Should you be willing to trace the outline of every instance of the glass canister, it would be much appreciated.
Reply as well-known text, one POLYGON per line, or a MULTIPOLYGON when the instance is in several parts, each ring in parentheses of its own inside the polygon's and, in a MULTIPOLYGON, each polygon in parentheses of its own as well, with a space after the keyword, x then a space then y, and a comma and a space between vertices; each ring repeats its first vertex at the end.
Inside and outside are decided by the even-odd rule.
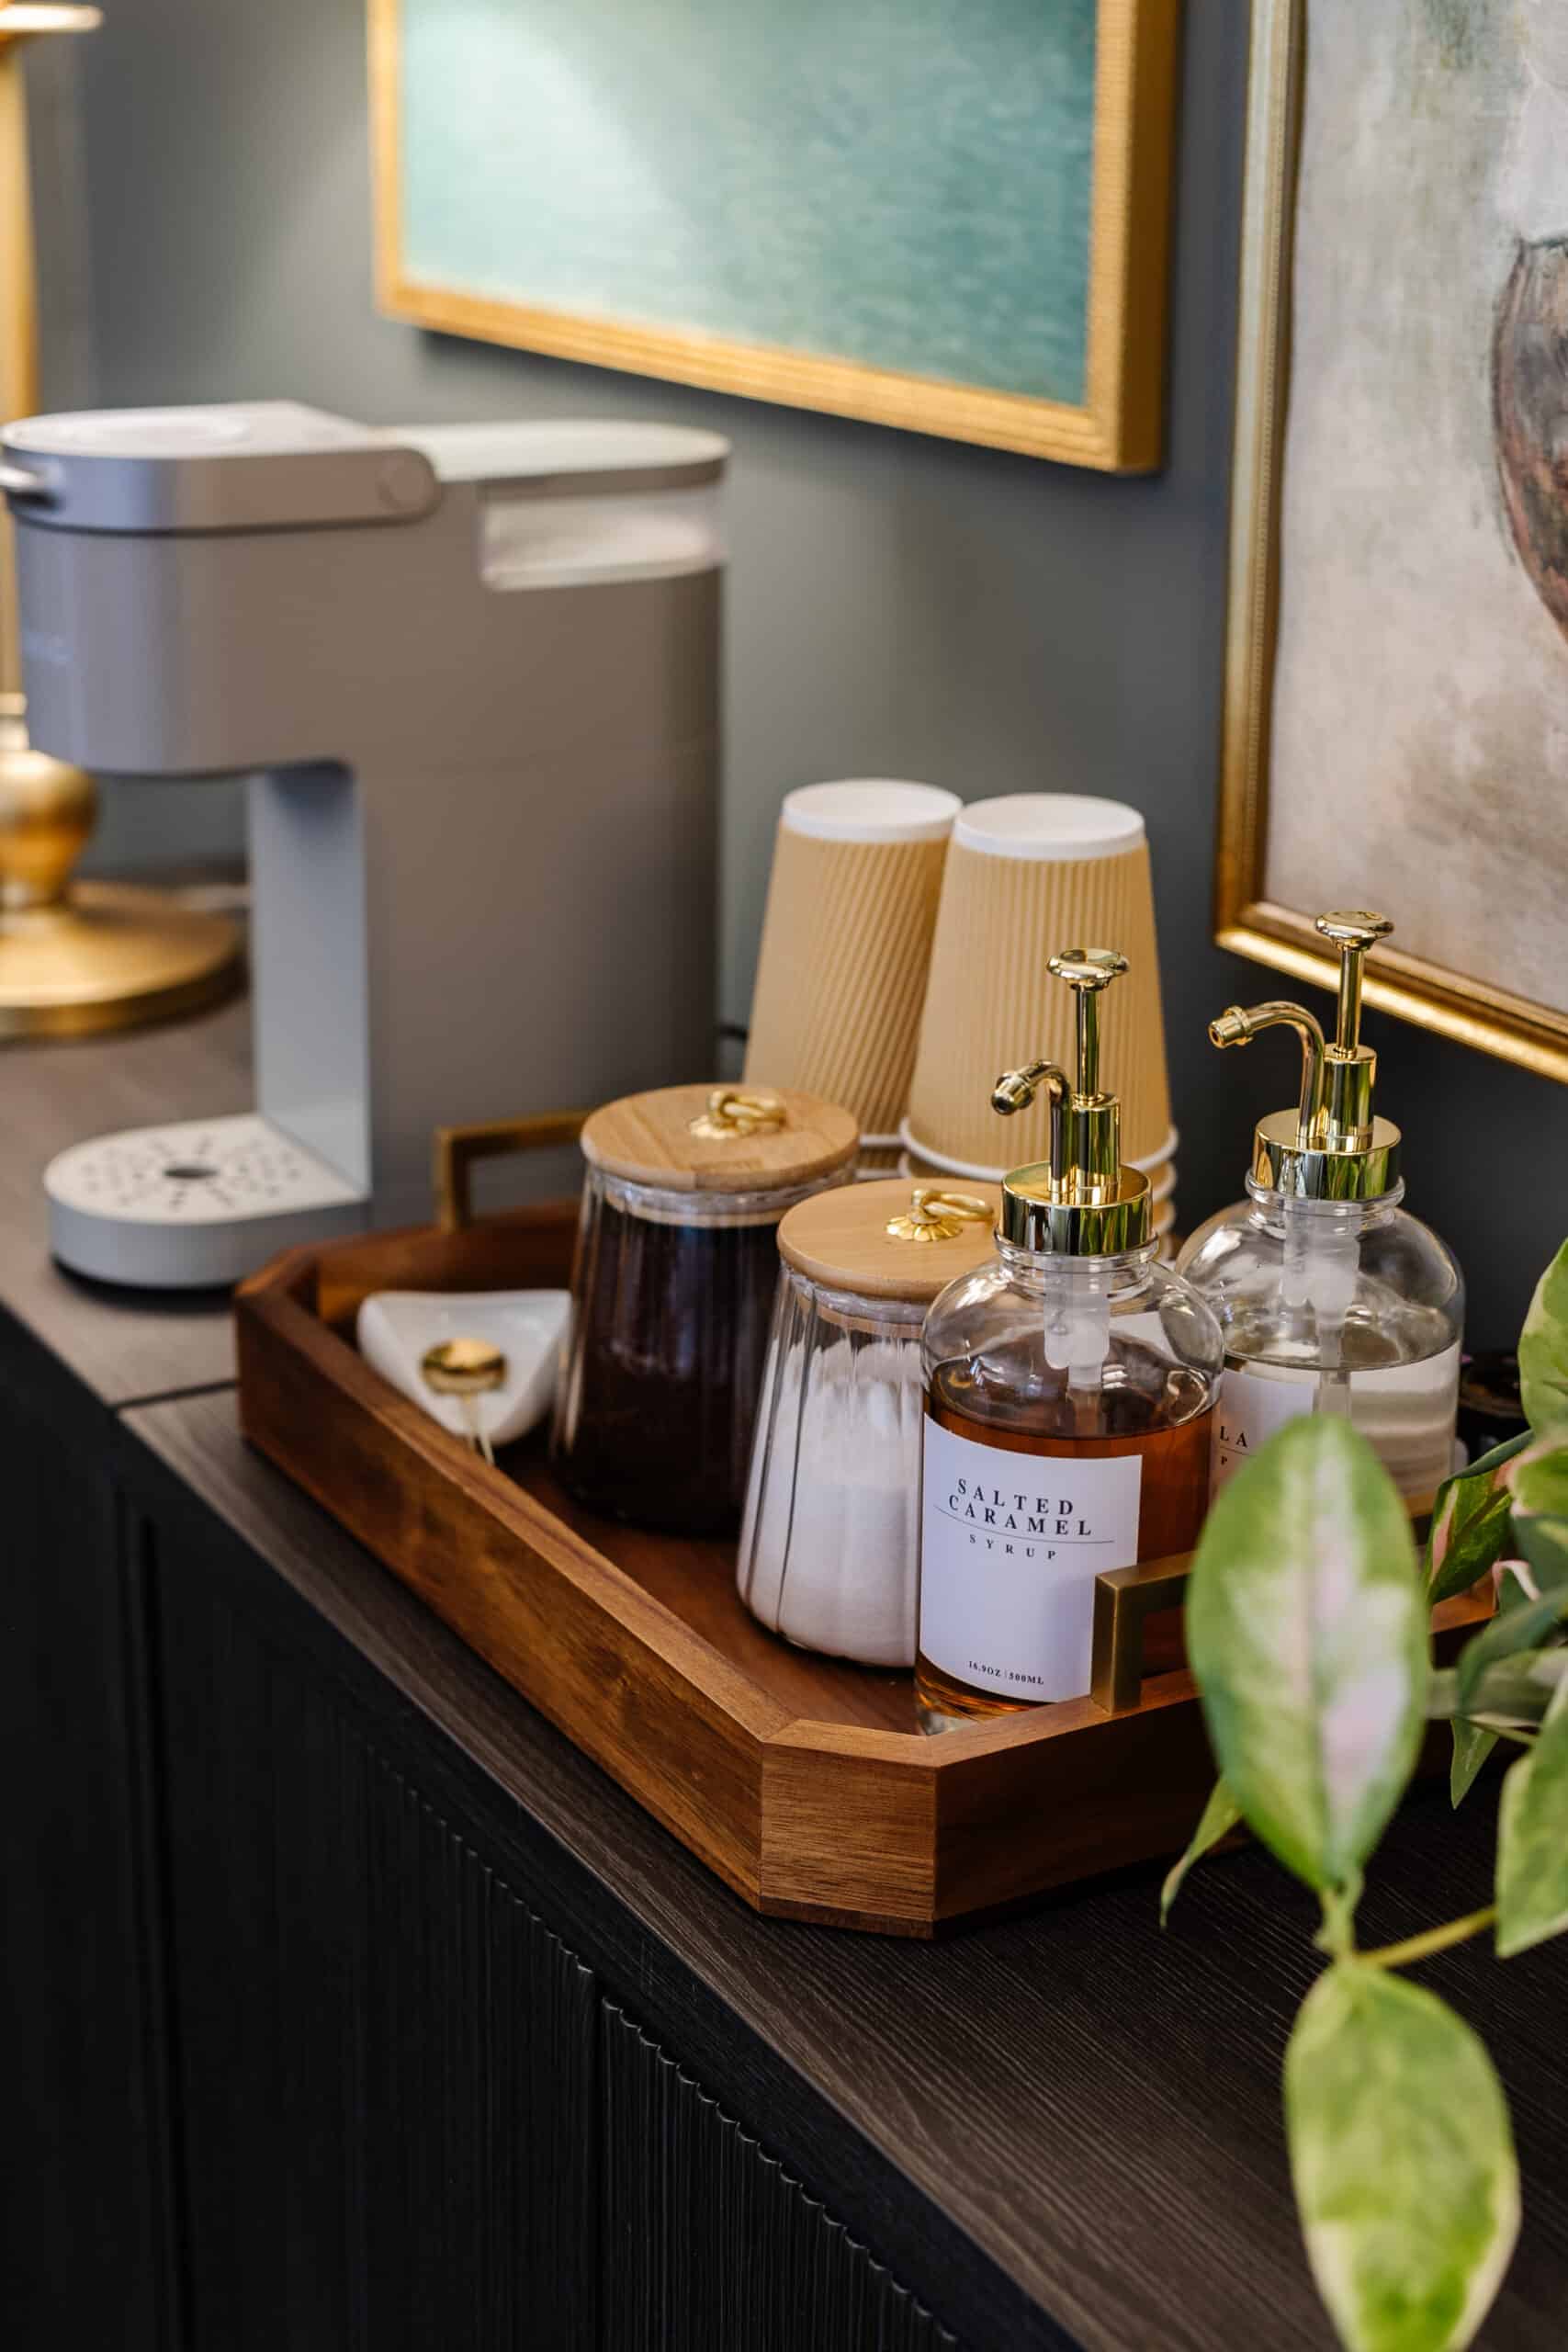
POLYGON ((802 1092, 688 1085, 624 1098, 592 1115, 581 1139, 588 1165, 573 1280, 573 1306, 552 1436, 553 1464, 567 1491, 592 1509, 649 1528, 693 1534, 731 1532, 740 1517, 777 1271, 777 1227, 785 1212, 814 1194, 849 1181, 858 1146, 857 1124, 847 1112, 802 1092))
POLYGON ((999 1194, 994 1186, 954 1192, 893 1181, 866 1182, 793 1208, 779 1227, 780 1274, 736 1575, 741 1599, 761 1623, 796 1645, 882 1668, 914 1664, 919 1571, 920 1467, 923 1412, 922 1323, 932 1297, 991 1253, 999 1194))

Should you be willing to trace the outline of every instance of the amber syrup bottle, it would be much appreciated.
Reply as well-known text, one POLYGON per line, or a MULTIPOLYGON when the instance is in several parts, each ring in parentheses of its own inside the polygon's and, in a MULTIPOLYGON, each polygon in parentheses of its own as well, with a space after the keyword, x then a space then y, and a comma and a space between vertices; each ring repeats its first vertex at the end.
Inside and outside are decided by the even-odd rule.
POLYGON ((947 1287, 930 1309, 924 1340, 927 1383, 917 1703, 929 1732, 1089 1693, 1096 1576, 1192 1547, 1208 1503, 1212 1412, 1224 1351, 1219 1322, 1199 1294, 1156 1261, 1147 1177, 1121 1163, 1119 1102, 1099 1086, 1099 995, 1127 966, 1120 954, 1073 949, 1053 958, 1049 968, 1077 993, 1077 1084, 1045 1062, 1003 1077, 991 1100, 1003 1115, 1027 1105, 1043 1086, 1052 1102, 1052 1159, 1005 1179, 996 1258, 947 1287))

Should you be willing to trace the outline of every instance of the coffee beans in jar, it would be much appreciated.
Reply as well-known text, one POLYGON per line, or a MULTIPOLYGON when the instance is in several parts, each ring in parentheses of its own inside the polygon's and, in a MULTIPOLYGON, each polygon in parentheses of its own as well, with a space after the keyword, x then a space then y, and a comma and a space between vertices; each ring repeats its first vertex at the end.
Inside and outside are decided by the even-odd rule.
POLYGON ((813 1193, 851 1179, 859 1136, 852 1115, 812 1096, 748 1085, 744 1090, 694 1086, 660 1090, 610 1104, 589 1119, 581 1141, 588 1165, 573 1286, 572 1318, 551 1444, 560 1482, 587 1507, 648 1528, 691 1533, 731 1532, 739 1523, 778 1269, 777 1226, 786 1211, 813 1193))

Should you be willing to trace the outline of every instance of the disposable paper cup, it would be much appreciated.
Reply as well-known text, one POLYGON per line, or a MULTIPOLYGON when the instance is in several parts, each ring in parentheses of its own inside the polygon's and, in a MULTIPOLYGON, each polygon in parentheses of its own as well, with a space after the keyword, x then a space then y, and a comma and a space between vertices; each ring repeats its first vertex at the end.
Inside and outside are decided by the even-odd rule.
POLYGON ((1049 1152, 1049 1107, 1045 1097, 1004 1123, 989 1107, 990 1088, 998 1073, 1044 1057, 1074 1071, 1074 993, 1047 971, 1050 956, 1070 947, 1114 949, 1127 956, 1129 970, 1101 996, 1101 1083, 1121 1098, 1122 1159, 1147 1170, 1173 1153, 1149 856, 1144 821, 1134 809, 1113 801, 1066 795, 1021 795, 973 804, 959 815, 949 844, 903 1137, 916 1156, 976 1173, 1044 1159, 1049 1152))
POLYGON ((857 1117, 870 1150, 896 1154, 915 1054, 949 833, 961 805, 955 795, 919 783, 863 778, 806 786, 785 797, 777 831, 745 1066, 747 1082, 806 1091, 842 1105, 857 1117))
POLYGON ((856 1181, 878 1180, 900 1172, 900 1164, 904 1156, 897 1138, 886 1139, 864 1139, 855 1165, 856 1181))

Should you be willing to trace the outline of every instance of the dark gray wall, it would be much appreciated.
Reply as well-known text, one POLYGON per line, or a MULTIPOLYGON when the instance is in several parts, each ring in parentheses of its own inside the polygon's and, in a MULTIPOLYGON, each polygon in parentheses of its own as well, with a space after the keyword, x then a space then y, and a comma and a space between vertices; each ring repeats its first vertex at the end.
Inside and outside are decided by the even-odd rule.
MULTIPOLYGON (((1210 945, 1210 883, 1223 644, 1227 477, 1247 17, 1239 0, 1189 0, 1177 213, 1168 465, 1157 479, 1122 481, 425 335, 372 314, 362 0, 116 0, 104 29, 49 70, 73 77, 83 181, 77 254, 62 260, 62 283, 90 288, 87 316, 50 322, 50 397, 121 403, 289 394, 378 422, 579 413, 687 418, 731 435, 724 1010, 744 1018, 773 824, 780 797, 797 782, 858 772, 924 776, 970 797, 1028 788, 1081 789, 1130 799, 1145 812, 1154 850, 1180 1152, 1182 1219, 1189 1225, 1239 1191, 1252 1117, 1292 1098, 1294 1072, 1285 1047, 1219 1058, 1205 1041, 1207 1017, 1235 997, 1273 993, 1271 978, 1210 945)), ((1568 1225, 1568 1092, 1384 1020, 1368 1025, 1384 1060, 1383 1107, 1405 1125, 1410 1204, 1446 1233, 1468 1265, 1477 1342, 1511 1338, 1535 1273, 1568 1225), (1531 1177, 1494 1189, 1508 1134, 1519 1136, 1531 1177)), ((172 797, 120 786, 110 848, 163 839, 172 797)), ((238 823, 221 786, 199 814, 209 833, 238 823)), ((1349 866, 1342 899, 1377 900, 1377 876, 1349 866)))

